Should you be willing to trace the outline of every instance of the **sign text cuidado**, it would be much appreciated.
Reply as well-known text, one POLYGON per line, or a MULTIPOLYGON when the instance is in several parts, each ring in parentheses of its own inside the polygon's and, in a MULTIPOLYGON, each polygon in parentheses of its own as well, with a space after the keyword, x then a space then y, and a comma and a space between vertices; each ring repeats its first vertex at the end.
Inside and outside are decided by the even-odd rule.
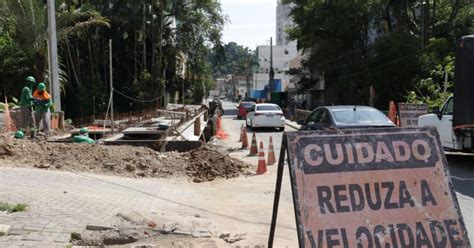
POLYGON ((447 177, 446 167, 447 163, 440 146, 439 139, 435 130, 430 128, 410 129, 356 130, 349 131, 313 132, 286 133, 290 170, 300 244, 305 247, 363 247, 374 248, 397 247, 470 247, 468 237, 450 181, 447 177))

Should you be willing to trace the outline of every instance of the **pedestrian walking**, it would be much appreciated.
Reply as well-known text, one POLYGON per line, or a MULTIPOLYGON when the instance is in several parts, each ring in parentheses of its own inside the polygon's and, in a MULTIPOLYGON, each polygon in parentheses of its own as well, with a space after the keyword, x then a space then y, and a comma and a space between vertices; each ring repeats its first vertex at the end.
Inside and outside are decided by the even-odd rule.
POLYGON ((50 108, 52 105, 52 100, 50 94, 46 91, 46 87, 44 83, 39 83, 37 89, 33 94, 33 98, 34 98, 33 102, 35 107, 35 115, 36 125, 39 130, 41 122, 43 130, 47 134, 49 134, 51 118, 50 108))
POLYGON ((302 108, 303 110, 307 110, 307 103, 306 99, 304 100, 303 100, 302 104, 302 108))
POLYGON ((295 98, 291 98, 288 104, 288 117, 292 122, 295 116, 296 107, 296 103, 294 99, 295 98))
POLYGON ((29 75, 25 80, 24 86, 21 92, 20 101, 19 106, 20 104, 20 123, 17 123, 17 128, 34 132, 35 127, 36 128, 34 119, 33 110, 33 103, 32 88, 35 82, 35 78, 29 75))

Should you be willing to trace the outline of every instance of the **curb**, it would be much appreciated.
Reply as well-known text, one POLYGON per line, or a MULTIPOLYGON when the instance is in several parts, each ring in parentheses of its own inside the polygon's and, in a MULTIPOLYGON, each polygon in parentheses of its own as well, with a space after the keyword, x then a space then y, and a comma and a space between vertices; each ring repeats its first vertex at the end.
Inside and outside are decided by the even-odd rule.
POLYGON ((295 129, 299 130, 301 126, 293 122, 286 120, 285 123, 286 125, 295 129))

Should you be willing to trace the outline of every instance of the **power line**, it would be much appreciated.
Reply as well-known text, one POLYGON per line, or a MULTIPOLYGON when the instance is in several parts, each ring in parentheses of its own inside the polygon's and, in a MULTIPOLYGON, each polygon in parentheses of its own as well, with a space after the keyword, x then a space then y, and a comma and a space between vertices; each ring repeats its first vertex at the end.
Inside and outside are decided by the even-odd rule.
POLYGON ((113 91, 114 91, 118 94, 129 99, 130 100, 137 102, 145 103, 154 102, 159 100, 163 97, 164 97, 165 94, 163 94, 160 96, 156 98, 147 100, 141 100, 127 95, 119 91, 114 88, 113 91))
POLYGON ((376 71, 379 69, 392 64, 401 60, 407 57, 413 55, 411 54, 407 54, 407 55, 400 57, 385 64, 372 68, 373 69, 363 71, 350 74, 338 77, 326 78, 324 79, 327 80, 334 80, 339 79, 348 78, 365 73, 376 71))
MULTIPOLYGON (((357 49, 353 49, 351 50, 343 53, 325 61, 315 65, 314 67, 319 67, 328 63, 334 61, 352 54, 358 51, 357 49)), ((403 25, 399 27, 398 26, 398 30, 406 27, 411 25, 413 23, 407 23, 403 25)), ((372 47, 374 45, 371 45, 368 44, 359 48, 361 49, 367 49, 372 47)), ((387 33, 377 38, 380 38, 389 34, 391 33, 387 33)))

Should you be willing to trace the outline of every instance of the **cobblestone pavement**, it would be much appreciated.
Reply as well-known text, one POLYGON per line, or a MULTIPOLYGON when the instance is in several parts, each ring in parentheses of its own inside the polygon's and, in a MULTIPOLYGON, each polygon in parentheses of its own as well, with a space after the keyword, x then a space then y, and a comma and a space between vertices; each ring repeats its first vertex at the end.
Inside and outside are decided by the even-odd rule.
MULTIPOLYGON (((243 177, 226 181, 223 180, 209 183, 197 184, 191 183, 184 179, 136 179, 66 172, 46 171, 35 169, 18 169, 0 167, 0 201, 12 203, 28 203, 28 211, 9 214, 0 214, 0 224, 10 225, 12 229, 9 236, 0 237, 0 247, 62 247, 67 246, 71 232, 80 232, 88 225, 111 225, 112 216, 118 213, 139 212, 180 213, 184 216, 193 216, 197 214, 216 222, 217 227, 222 231, 246 233, 246 239, 240 242, 245 245, 265 244, 271 217, 275 173, 273 167, 266 177, 243 177)), ((276 240, 288 248, 296 245, 296 231, 291 202, 291 193, 288 189, 283 195, 280 211, 281 215, 276 240)), ((290 189, 288 184, 285 188, 290 189)))
POLYGON ((0 200, 12 203, 28 203, 28 211, 11 214, 0 215, 0 222, 12 226, 11 235, 0 239, 0 246, 12 244, 16 246, 27 245, 37 246, 43 244, 48 247, 52 244, 64 247, 69 241, 70 232, 80 232, 87 224, 106 225, 113 214, 125 210, 130 211, 148 209, 156 209, 168 205, 180 205, 164 198, 172 194, 180 195, 183 199, 191 197, 191 193, 165 185, 148 181, 142 181, 125 178, 105 177, 92 175, 63 172, 54 172, 25 169, 16 169, 0 168, 0 200))

